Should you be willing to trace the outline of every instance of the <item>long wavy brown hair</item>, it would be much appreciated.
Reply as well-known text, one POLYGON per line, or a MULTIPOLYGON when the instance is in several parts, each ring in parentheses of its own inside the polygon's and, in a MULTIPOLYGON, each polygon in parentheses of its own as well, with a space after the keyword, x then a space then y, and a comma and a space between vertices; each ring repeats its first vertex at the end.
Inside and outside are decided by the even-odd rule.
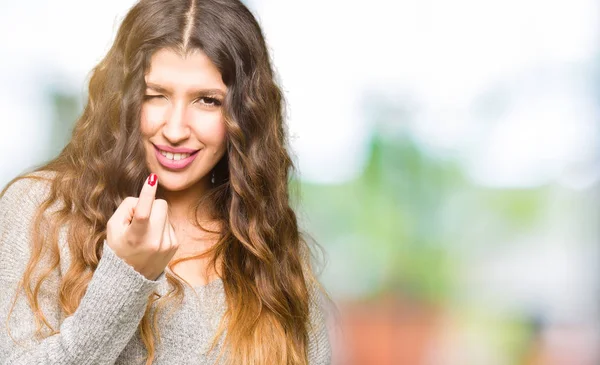
MULTIPOLYGON (((208 209, 212 218, 219 223, 218 241, 207 253, 213 269, 220 258, 227 308, 211 347, 215 348, 219 338, 226 333, 221 351, 227 346, 227 363, 244 365, 285 364, 307 364, 308 340, 310 331, 309 306, 312 287, 322 289, 315 277, 310 263, 314 252, 299 228, 294 210, 291 189, 294 166, 287 147, 287 134, 284 123, 284 99, 277 85, 262 31, 251 12, 239 0, 141 0, 127 14, 108 53, 91 74, 87 104, 75 125, 71 140, 57 157, 35 171, 52 171, 49 195, 39 208, 33 221, 32 254, 20 286, 35 315, 38 336, 44 337, 57 333, 44 316, 37 299, 41 285, 59 265, 59 230, 68 226, 66 239, 71 259, 69 270, 60 280, 59 304, 67 317, 75 312, 101 259, 107 221, 126 196, 137 196, 148 173, 140 129, 140 112, 146 86, 144 76, 149 67, 151 56, 159 49, 167 48, 184 54, 199 49, 207 55, 220 71, 228 92, 223 105, 223 113, 227 128, 227 152, 214 169, 216 180, 212 189, 197 202, 196 208, 208 209), (45 212, 58 201, 61 207, 47 219, 45 212), (40 267, 46 254, 51 258, 50 267, 40 267)), ((172 261, 166 274, 170 289, 167 295, 152 294, 139 328, 147 351, 147 364, 151 363, 155 355, 155 342, 160 340, 157 324, 158 313, 181 302, 185 281, 173 273, 173 265, 199 255, 172 261)), ((24 175, 15 179, 2 191, 2 196, 14 181, 32 176, 24 175)))

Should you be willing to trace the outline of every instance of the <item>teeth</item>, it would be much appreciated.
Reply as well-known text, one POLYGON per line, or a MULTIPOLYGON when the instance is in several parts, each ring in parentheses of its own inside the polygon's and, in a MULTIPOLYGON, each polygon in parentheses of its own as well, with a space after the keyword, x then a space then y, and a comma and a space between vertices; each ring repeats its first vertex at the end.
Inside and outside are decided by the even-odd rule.
POLYGON ((178 153, 172 154, 174 153, 164 151, 160 151, 160 153, 168 159, 176 161, 187 158, 191 155, 188 153, 178 153))

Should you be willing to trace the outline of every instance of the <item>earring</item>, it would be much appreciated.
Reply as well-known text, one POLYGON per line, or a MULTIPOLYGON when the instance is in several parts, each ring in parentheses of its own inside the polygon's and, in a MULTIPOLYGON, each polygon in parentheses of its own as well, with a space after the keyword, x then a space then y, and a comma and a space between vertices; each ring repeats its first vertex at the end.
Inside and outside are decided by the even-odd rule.
POLYGON ((214 185, 215 181, 215 174, 214 170, 212 171, 211 184, 214 185))

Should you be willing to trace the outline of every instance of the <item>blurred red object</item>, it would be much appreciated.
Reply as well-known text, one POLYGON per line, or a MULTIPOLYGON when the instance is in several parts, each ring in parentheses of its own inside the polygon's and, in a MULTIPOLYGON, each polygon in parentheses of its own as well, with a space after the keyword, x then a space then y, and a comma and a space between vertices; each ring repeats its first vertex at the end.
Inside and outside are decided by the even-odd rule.
POLYGON ((340 303, 342 314, 346 339, 347 365, 416 365, 425 364, 431 348, 432 342, 440 327, 440 311, 433 307, 395 298, 384 298, 373 301, 358 303, 340 303))

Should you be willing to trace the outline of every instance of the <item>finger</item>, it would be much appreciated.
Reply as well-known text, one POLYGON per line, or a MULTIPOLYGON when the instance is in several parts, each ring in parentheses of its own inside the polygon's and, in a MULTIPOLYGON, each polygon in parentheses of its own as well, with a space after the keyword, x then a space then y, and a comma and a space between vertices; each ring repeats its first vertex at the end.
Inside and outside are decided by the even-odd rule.
POLYGON ((170 238, 170 242, 172 247, 176 247, 177 248, 179 246, 177 238, 173 227, 171 223, 170 222, 168 223, 170 238))
POLYGON ((150 216, 151 216, 152 208, 156 196, 158 178, 156 174, 150 174, 150 175, 143 185, 136 205, 134 211, 131 227, 137 234, 142 234, 146 232, 150 216))
POLYGON ((166 229, 165 223, 168 219, 168 203, 163 199, 155 199, 152 208, 151 215, 149 221, 149 225, 146 232, 148 237, 152 237, 153 244, 158 244, 157 251, 161 249, 166 229))
POLYGON ((167 251, 171 244, 171 238, 169 226, 169 221, 167 217, 163 226, 163 230, 162 241, 160 249, 162 251, 167 251))
POLYGON ((120 226, 125 225, 123 226, 128 226, 131 222, 133 218, 134 209, 136 204, 137 204, 138 198, 130 197, 126 197, 117 208, 113 214, 110 220, 114 223, 120 226))

